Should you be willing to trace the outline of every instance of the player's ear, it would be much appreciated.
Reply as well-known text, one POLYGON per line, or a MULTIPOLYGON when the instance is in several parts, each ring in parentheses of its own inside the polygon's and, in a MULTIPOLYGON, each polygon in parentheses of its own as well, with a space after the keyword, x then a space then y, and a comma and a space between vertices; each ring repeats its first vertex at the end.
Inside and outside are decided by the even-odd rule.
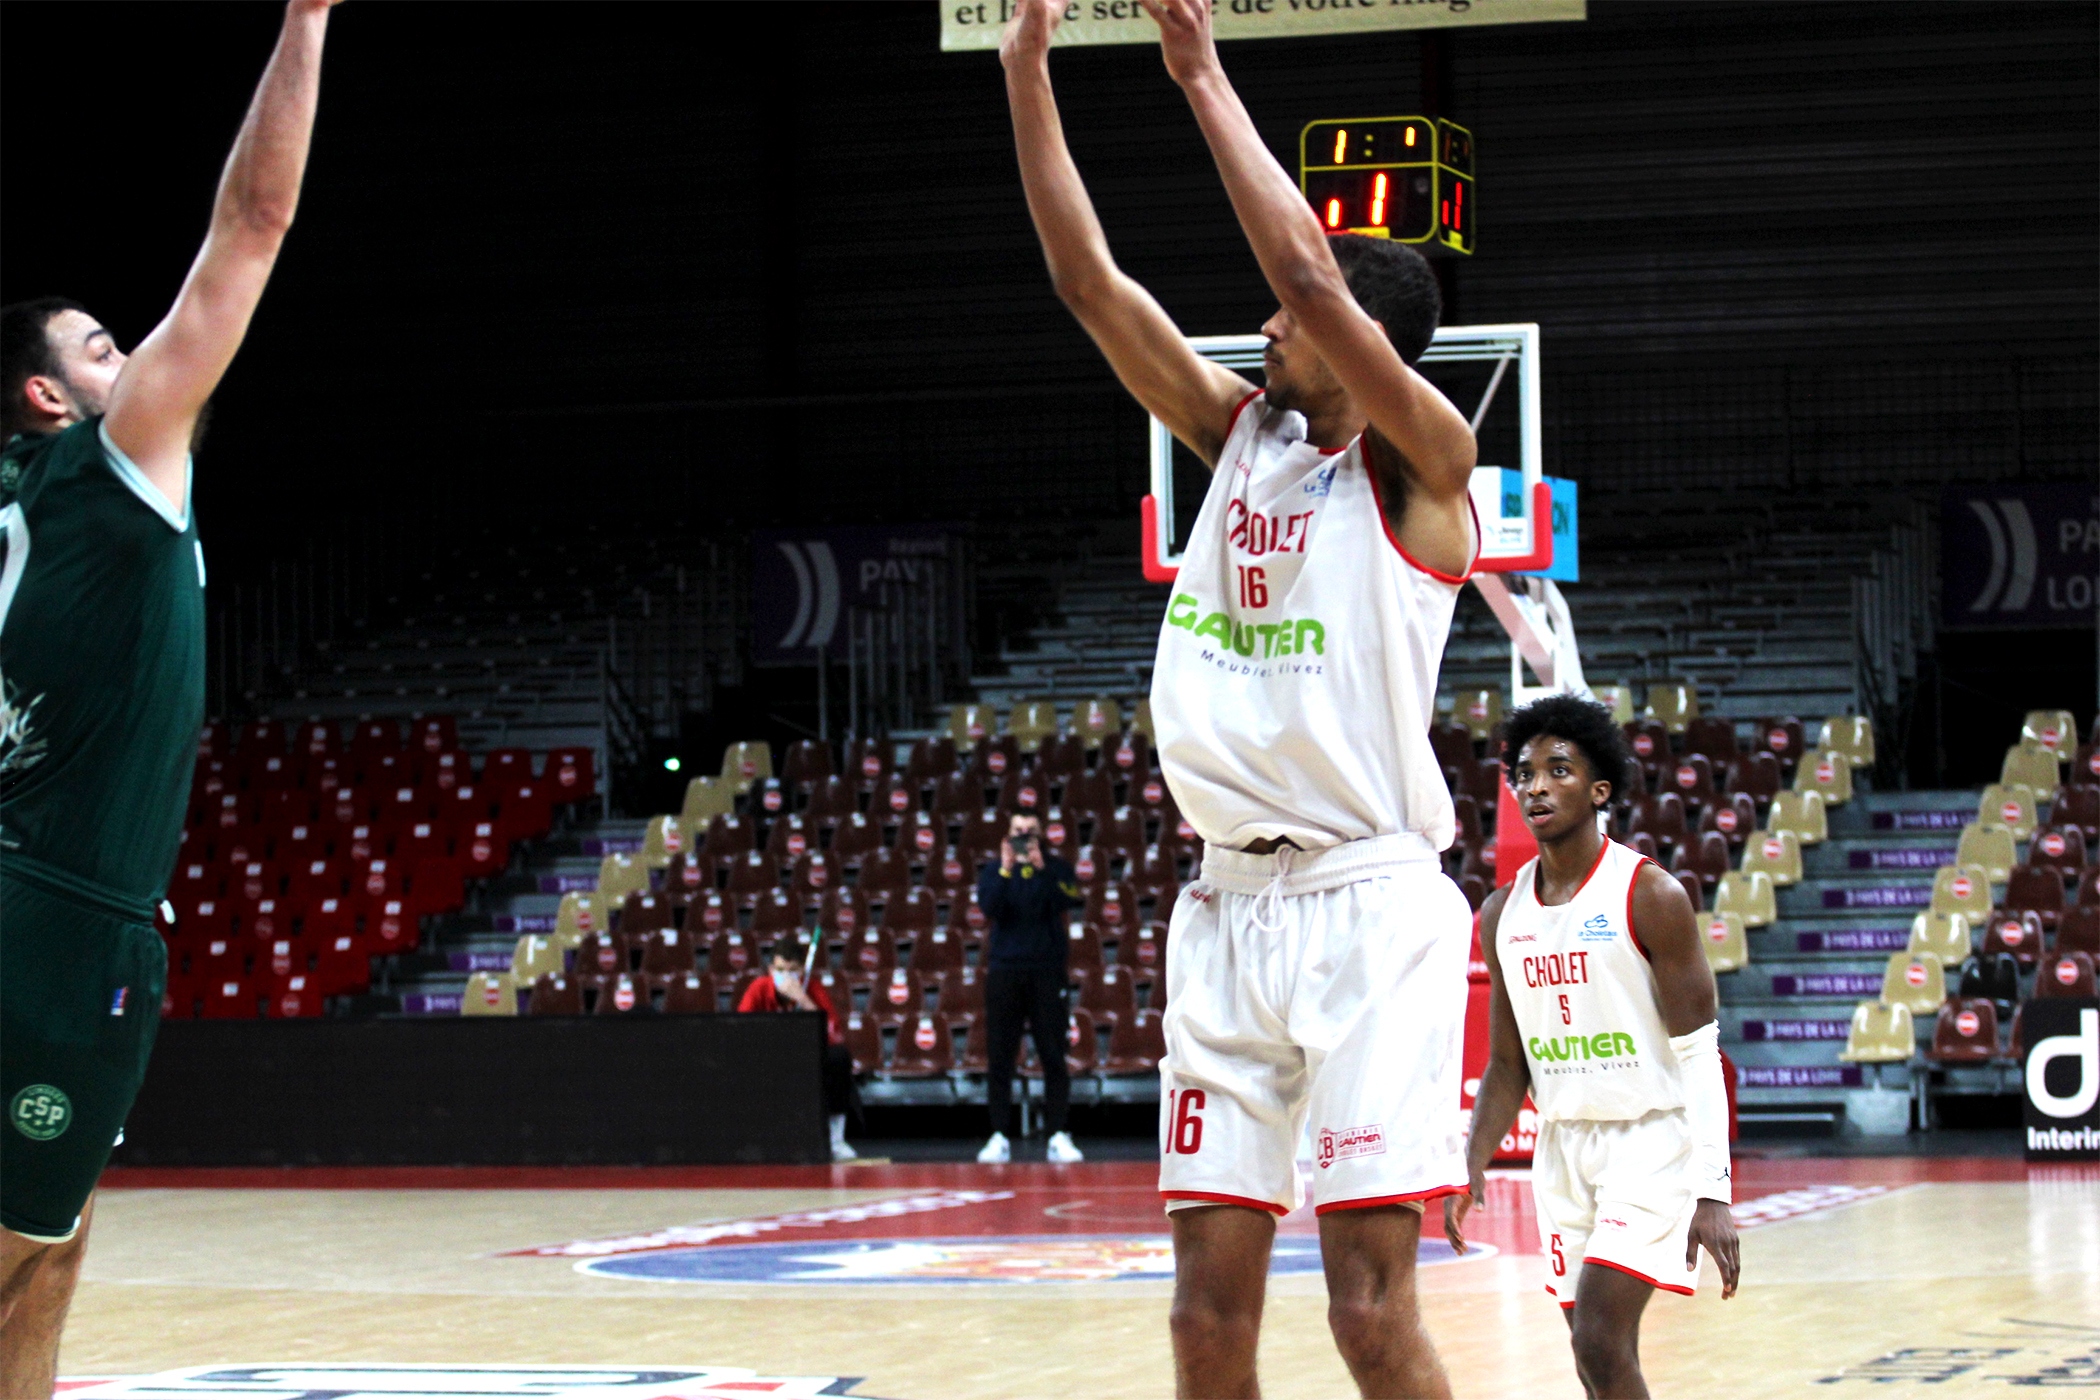
POLYGON ((32 375, 24 382, 23 393, 30 406, 40 413, 50 416, 59 416, 69 411, 72 406, 69 397, 60 383, 54 377, 43 375, 32 375))

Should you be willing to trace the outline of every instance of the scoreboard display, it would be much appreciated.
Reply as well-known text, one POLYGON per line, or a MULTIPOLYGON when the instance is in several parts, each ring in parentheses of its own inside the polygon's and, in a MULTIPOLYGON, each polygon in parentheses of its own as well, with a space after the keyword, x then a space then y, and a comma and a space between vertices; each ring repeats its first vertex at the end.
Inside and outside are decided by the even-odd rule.
POLYGON ((1324 229, 1387 238, 1432 249, 1469 255, 1474 249, 1475 205, 1473 142, 1470 131, 1446 120, 1412 116, 1311 122, 1300 132, 1300 186, 1324 229))

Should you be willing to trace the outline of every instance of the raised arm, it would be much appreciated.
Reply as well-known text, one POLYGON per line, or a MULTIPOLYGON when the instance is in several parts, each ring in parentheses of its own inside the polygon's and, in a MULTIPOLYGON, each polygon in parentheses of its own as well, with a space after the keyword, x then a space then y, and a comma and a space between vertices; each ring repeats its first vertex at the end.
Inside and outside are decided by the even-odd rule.
POLYGON ((1476 1091, 1467 1152, 1469 1183, 1466 1195, 1445 1198, 1446 1237, 1456 1251, 1464 1253, 1463 1219, 1475 1205, 1484 1205, 1485 1172, 1495 1150, 1517 1117, 1530 1086, 1530 1075, 1520 1033, 1504 984, 1495 942, 1508 891, 1507 885, 1492 892, 1479 915, 1480 943, 1490 976, 1490 1058, 1476 1091))
POLYGON ((295 213, 317 104, 320 63, 329 10, 336 0, 290 0, 281 33, 222 174, 206 239, 169 313, 137 347, 116 379, 104 425, 110 439, 180 511, 185 502, 191 440, 199 416, 240 346, 295 213))
POLYGON ((1244 231, 1275 296, 1327 362, 1379 433, 1404 459, 1402 470, 1430 501, 1462 509, 1477 451, 1469 424, 1435 387, 1406 364, 1378 324, 1358 306, 1341 274, 1318 221, 1293 181, 1271 154, 1223 72, 1212 39, 1208 0, 1143 0, 1161 29, 1163 53, 1171 76, 1182 86, 1211 150, 1244 231))
POLYGON ((1255 388, 1241 376, 1195 353, 1152 295, 1117 268, 1078 171, 1066 145, 1048 71, 1048 46, 1065 0, 1022 0, 1003 35, 1001 51, 1024 191, 1056 293, 1101 349, 1124 387, 1182 442, 1213 467, 1237 407, 1255 388))

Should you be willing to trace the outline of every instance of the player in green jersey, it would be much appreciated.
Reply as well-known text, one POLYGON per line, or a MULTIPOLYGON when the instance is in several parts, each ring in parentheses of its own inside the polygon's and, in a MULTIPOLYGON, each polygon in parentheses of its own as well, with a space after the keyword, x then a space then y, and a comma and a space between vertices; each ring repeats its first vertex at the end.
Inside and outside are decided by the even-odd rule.
POLYGON ((293 218, 309 146, 330 0, 290 0, 279 40, 224 169, 205 242, 170 312, 127 358, 84 308, 55 298, 0 309, 0 682, 0 1114, 0 1394, 15 1400, 52 1394, 60 1332, 83 1258, 93 1189, 142 1080, 160 1009, 166 958, 151 921, 174 862, 204 704, 204 561, 190 509, 191 445, 202 410, 240 345, 293 218))

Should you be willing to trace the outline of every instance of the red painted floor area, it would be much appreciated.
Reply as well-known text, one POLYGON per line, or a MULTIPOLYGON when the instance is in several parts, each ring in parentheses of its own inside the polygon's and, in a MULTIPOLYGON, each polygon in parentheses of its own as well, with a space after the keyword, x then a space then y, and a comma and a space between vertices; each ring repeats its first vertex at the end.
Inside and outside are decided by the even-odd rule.
MULTIPOLYGON (((1151 1162, 1100 1162, 1060 1168, 1036 1163, 993 1168, 965 1162, 836 1167, 610 1167, 118 1168, 104 1174, 103 1189, 480 1190, 848 1190, 898 1193, 889 1201, 850 1206, 819 1205, 764 1219, 795 1237, 833 1239, 972 1236, 1157 1235, 1166 1229, 1151 1162)), ((1805 1158, 1737 1160, 1736 1206, 1759 1220, 1783 1219, 1872 1194, 1929 1182, 2014 1182, 2100 1179, 2100 1168, 2031 1167, 2013 1158, 1805 1158)), ((1528 1180, 1521 1171, 1491 1178, 1486 1209, 1468 1219, 1468 1238, 1511 1254, 1536 1254, 1538 1240, 1528 1180)), ((540 1249, 550 1253, 595 1253, 673 1247, 689 1242, 675 1228, 662 1239, 624 1243, 545 1240, 540 1249)), ((1282 1221, 1286 1234, 1317 1233, 1310 1209, 1282 1221)), ((1441 1233, 1440 1215, 1430 1221, 1430 1233, 1441 1233)))

